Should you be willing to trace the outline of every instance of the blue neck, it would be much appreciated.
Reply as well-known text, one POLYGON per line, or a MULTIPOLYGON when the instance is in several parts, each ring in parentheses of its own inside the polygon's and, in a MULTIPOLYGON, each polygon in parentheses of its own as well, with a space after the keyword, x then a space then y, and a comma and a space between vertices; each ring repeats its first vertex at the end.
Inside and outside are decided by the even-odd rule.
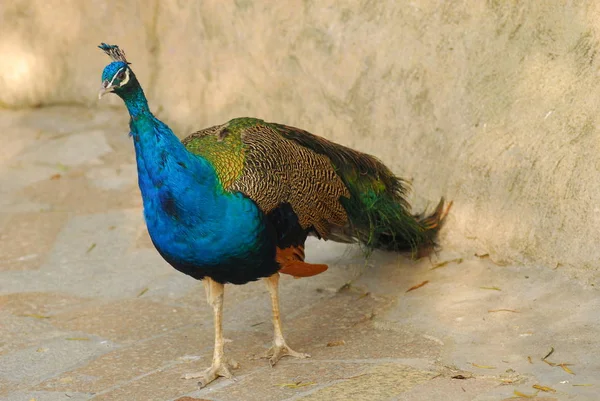
MULTIPOLYGON (((134 140, 138 162, 145 160, 145 165, 164 168, 165 158, 167 157, 173 160, 189 158, 189 154, 176 136, 168 126, 156 118, 149 109, 147 100, 141 87, 138 84, 118 94, 123 99, 128 110, 131 118, 130 124, 131 134, 134 140)), ((159 171, 148 171, 151 174, 159 171)))
POLYGON ((199 155, 190 153, 166 124, 157 119, 150 111, 142 89, 137 84, 117 93, 124 100, 131 117, 130 126, 135 148, 139 186, 142 194, 146 224, 152 241, 163 257, 177 269, 196 278, 202 278, 207 275, 235 283, 243 283, 257 278, 255 271, 258 265, 267 270, 262 275, 272 275, 277 269, 273 234, 266 227, 264 214, 252 200, 240 193, 224 191, 212 163, 199 155))
POLYGON ((143 89, 139 85, 135 85, 135 86, 123 93, 117 93, 123 99, 131 117, 134 120, 140 116, 145 114, 151 116, 152 114, 149 109, 147 100, 144 93, 143 89))
POLYGON ((144 200, 145 207, 148 207, 152 197, 156 197, 156 191, 163 192, 173 192, 184 191, 193 180, 200 187, 214 190, 219 185, 214 169, 206 159, 190 153, 168 126, 154 116, 149 109, 148 104, 143 91, 138 84, 123 92, 118 94, 124 101, 131 117, 130 127, 135 147, 139 184, 144 200))

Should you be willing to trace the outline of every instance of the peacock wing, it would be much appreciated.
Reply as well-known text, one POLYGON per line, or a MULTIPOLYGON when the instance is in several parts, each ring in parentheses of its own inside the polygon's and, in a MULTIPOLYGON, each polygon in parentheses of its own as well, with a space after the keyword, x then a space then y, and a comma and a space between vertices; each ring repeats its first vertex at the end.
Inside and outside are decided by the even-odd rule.
POLYGON ((330 160, 326 155, 318 153, 295 140, 286 137, 280 126, 249 118, 239 118, 222 125, 204 129, 189 136, 182 141, 188 150, 205 158, 213 164, 224 189, 230 191, 239 191, 255 201, 266 214, 283 204, 288 203, 294 211, 302 228, 313 228, 320 237, 328 238, 333 228, 343 227, 349 223, 345 208, 340 202, 341 197, 350 198, 350 193, 330 160))

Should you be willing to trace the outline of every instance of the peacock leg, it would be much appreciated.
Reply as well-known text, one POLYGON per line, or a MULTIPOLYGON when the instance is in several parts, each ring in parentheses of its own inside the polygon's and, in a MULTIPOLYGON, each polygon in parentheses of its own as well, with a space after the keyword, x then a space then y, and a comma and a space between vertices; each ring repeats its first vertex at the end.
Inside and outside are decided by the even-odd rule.
POLYGON ((266 354, 266 358, 269 358, 271 366, 274 366, 282 356, 289 356, 299 358, 309 358, 310 355, 294 351, 287 345, 283 336, 279 305, 279 293, 278 289, 279 277, 279 273, 275 273, 275 274, 265 279, 271 298, 272 304, 274 335, 273 345, 266 354))
POLYGON ((229 379, 235 380, 230 370, 239 368, 239 364, 232 360, 227 360, 224 356, 224 342, 222 330, 222 318, 224 291, 224 285, 217 282, 207 277, 203 280, 208 303, 213 307, 214 313, 215 341, 213 358, 211 367, 201 372, 187 374, 182 377, 185 379, 191 379, 200 378, 198 385, 202 388, 219 377, 225 377, 229 379))

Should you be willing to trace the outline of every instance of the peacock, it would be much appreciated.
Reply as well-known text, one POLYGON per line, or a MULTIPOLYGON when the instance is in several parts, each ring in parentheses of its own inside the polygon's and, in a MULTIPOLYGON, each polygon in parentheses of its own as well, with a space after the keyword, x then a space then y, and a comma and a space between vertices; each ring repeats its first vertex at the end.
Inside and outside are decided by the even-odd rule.
POLYGON ((283 336, 279 307, 279 272, 302 278, 324 272, 329 266, 304 262, 304 245, 308 236, 345 243, 359 242, 368 250, 378 249, 414 253, 435 247, 437 234, 448 211, 443 197, 432 214, 412 215, 406 197, 408 185, 374 157, 337 144, 303 130, 254 118, 236 118, 224 124, 200 130, 180 141, 170 128, 151 113, 143 90, 123 52, 118 46, 101 43, 100 47, 113 61, 103 69, 100 96, 112 92, 124 101, 130 116, 130 135, 133 139, 145 220, 151 240, 162 257, 177 270, 203 282, 208 302, 213 307, 215 338, 212 365, 202 372, 187 374, 185 378, 198 378, 201 388, 219 377, 233 378, 231 370, 238 367, 237 363, 225 357, 222 324, 224 285, 228 283, 239 285, 260 279, 265 281, 271 297, 274 341, 266 356, 273 367, 283 356, 307 358, 308 354, 298 352, 289 347, 283 336))

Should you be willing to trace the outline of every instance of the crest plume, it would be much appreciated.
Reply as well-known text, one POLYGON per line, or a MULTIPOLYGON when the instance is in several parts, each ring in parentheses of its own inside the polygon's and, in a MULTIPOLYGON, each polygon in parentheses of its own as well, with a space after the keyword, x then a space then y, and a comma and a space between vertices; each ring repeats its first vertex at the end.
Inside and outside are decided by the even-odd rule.
POLYGON ((121 61, 130 64, 126 59, 124 51, 121 49, 116 45, 109 45, 105 43, 101 43, 98 47, 104 51, 113 61, 121 61))

